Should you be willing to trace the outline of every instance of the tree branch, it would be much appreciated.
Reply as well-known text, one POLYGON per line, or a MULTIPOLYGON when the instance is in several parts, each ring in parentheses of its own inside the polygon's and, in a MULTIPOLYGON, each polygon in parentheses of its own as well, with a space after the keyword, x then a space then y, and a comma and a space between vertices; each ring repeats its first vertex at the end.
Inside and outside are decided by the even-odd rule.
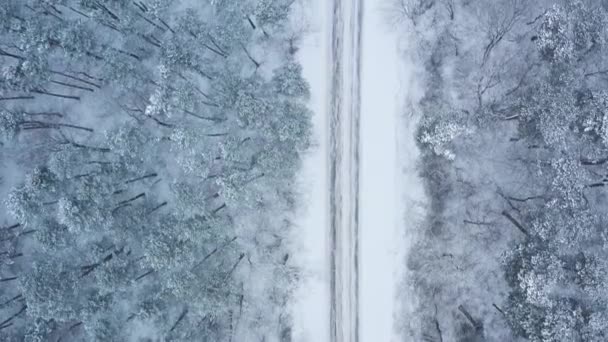
POLYGON ((506 218, 525 235, 528 237, 530 236, 529 232, 525 229, 521 223, 520 223, 512 216, 505 210, 500 214, 506 218))

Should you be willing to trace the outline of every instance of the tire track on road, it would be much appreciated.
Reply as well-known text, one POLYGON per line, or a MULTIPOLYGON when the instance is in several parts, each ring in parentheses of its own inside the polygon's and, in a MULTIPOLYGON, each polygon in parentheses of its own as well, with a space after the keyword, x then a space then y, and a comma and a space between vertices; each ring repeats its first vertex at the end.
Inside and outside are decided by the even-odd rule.
POLYGON ((342 135, 341 109, 342 101, 342 59, 343 45, 342 4, 342 0, 333 0, 331 8, 331 21, 329 62, 331 66, 329 108, 328 114, 329 124, 327 133, 329 137, 329 205, 330 269, 330 342, 341 342, 339 330, 340 314, 339 309, 341 301, 339 299, 341 288, 338 275, 340 254, 339 247, 339 234, 342 223, 342 195, 340 170, 343 146, 342 135))
POLYGON ((330 82, 329 125, 329 210, 330 259, 330 333, 332 342, 358 342, 358 283, 359 187, 359 160, 360 102, 360 76, 361 42, 362 38, 361 25, 363 13, 362 8, 362 0, 333 0, 331 5, 332 15, 330 38, 331 44, 329 62, 331 66, 330 82))

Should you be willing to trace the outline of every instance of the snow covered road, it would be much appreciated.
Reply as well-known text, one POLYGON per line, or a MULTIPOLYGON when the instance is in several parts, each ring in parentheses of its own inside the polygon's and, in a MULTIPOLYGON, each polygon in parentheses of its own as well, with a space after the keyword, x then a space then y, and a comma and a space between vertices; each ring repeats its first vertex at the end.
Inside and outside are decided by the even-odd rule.
POLYGON ((400 125, 398 118, 403 98, 399 92, 400 65, 396 37, 391 33, 379 5, 382 1, 364 0, 333 0, 331 40, 331 75, 329 118, 330 195, 331 287, 331 342, 371 342, 396 340, 394 329, 395 302, 401 259, 398 253, 401 237, 398 224, 400 215, 400 188, 397 175, 399 168, 397 149, 397 131, 400 125))
MULTIPOLYGON (((404 205, 401 201, 398 150, 400 119, 404 97, 400 92, 403 70, 398 53, 396 36, 390 32, 379 7, 385 0, 307 0, 311 4, 315 25, 316 44, 304 45, 300 54, 306 78, 311 82, 316 133, 320 141, 319 151, 305 163, 305 174, 318 178, 312 181, 312 209, 306 220, 308 235, 305 242, 309 251, 302 259, 304 268, 313 271, 317 276, 303 284, 297 301, 295 338, 296 342, 389 342, 398 340, 395 330, 396 290, 401 279, 403 236, 400 231, 404 205), (325 222, 326 235, 323 239, 319 233, 319 224, 325 222), (311 264, 324 258, 326 266, 311 264), (327 251, 319 251, 320 243, 328 246, 327 251), (327 288, 320 285, 325 279, 327 288), (328 276, 318 276, 319 272, 328 276)), ((413 131, 401 132, 413 137, 413 131)))

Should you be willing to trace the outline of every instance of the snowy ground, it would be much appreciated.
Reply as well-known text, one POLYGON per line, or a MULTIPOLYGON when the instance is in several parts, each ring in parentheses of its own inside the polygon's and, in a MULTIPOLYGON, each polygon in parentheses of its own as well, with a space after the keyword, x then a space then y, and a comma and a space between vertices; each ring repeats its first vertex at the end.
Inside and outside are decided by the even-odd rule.
POLYGON ((315 148, 306 156, 300 177, 300 186, 304 201, 302 210, 297 221, 298 227, 294 237, 295 252, 294 261, 302 269, 303 277, 294 295, 293 312, 293 342, 329 342, 329 336, 329 245, 327 227, 328 218, 327 173, 327 109, 328 99, 327 95, 328 49, 328 41, 327 28, 329 24, 329 2, 322 0, 303 0, 296 3, 297 8, 294 14, 295 25, 308 26, 298 53, 298 58, 303 67, 303 72, 311 87, 311 108, 314 112, 313 120, 315 148), (308 25, 302 25, 302 21, 307 21, 308 25))
POLYGON ((419 153, 415 138, 418 118, 414 107, 422 94, 416 71, 412 40, 407 33, 411 28, 405 23, 395 21, 390 0, 364 0, 361 107, 361 123, 360 140, 361 146, 360 231, 360 287, 359 300, 360 342, 384 341, 389 342, 406 341, 408 337, 401 333, 408 320, 407 314, 415 300, 407 295, 407 287, 403 285, 407 276, 405 265, 410 241, 416 225, 423 221, 426 202, 423 184, 418 174, 417 165, 419 153))
POLYGON ((390 32, 379 5, 386 1, 377 1, 367 0, 364 7, 363 34, 362 83, 361 153, 361 170, 360 211, 361 218, 360 249, 360 337, 362 342, 393 341, 393 324, 394 304, 399 271, 402 262, 397 253, 401 244, 398 233, 401 223, 398 219, 401 208, 398 202, 400 191, 397 180, 398 163, 397 152, 397 130, 399 126, 398 118, 401 100, 399 92, 399 60, 395 35, 390 32))
MULTIPOLYGON (((399 227, 397 232, 399 244, 399 248, 395 251, 397 264, 395 278, 396 282, 395 286, 394 309, 394 327, 396 331, 395 336, 399 336, 399 341, 408 341, 408 336, 405 331, 409 323, 408 317, 416 304, 415 299, 408 295, 408 275, 405 267, 410 247, 410 243, 415 240, 414 234, 420 230, 419 225, 424 223, 428 203, 422 180, 418 173, 418 164, 420 152, 415 139, 419 118, 416 107, 423 93, 423 88, 419 82, 421 78, 415 75, 422 71, 414 56, 412 49, 412 40, 405 34, 400 34, 398 40, 398 47, 397 52, 400 60, 399 71, 399 79, 400 109, 398 117, 397 141, 398 171, 396 185, 400 191, 397 201, 400 205, 398 213, 399 227)), ((409 32, 409 25, 404 25, 400 32, 409 32)))

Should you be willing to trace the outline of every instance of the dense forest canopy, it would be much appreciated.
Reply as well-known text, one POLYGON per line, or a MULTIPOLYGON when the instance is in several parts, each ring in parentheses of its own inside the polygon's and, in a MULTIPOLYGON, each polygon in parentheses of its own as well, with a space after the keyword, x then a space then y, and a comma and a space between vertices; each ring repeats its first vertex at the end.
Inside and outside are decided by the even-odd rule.
POLYGON ((407 326, 408 340, 425 341, 608 341, 608 256, 606 226, 608 219, 606 188, 608 184, 608 82, 608 2, 596 0, 556 1, 493 0, 399 0, 393 2, 395 11, 417 37, 416 55, 424 76, 424 95, 414 108, 421 116, 418 139, 423 155, 420 167, 431 200, 428 217, 417 234, 416 245, 408 257, 409 288, 416 293, 417 302, 411 316, 417 318, 407 326))
POLYGON ((0 339, 4 341, 230 341, 245 331, 251 340, 270 341, 288 338, 291 322, 285 307, 295 275, 284 241, 291 226, 289 215, 298 201, 293 185, 301 154, 310 146, 310 113, 305 104, 310 92, 294 57, 298 38, 289 26, 290 0, 142 1, 96 0, 8 0, 0 2, 0 149, 4 182, 1 188, 6 206, 1 217, 6 224, 0 231, 0 339))

